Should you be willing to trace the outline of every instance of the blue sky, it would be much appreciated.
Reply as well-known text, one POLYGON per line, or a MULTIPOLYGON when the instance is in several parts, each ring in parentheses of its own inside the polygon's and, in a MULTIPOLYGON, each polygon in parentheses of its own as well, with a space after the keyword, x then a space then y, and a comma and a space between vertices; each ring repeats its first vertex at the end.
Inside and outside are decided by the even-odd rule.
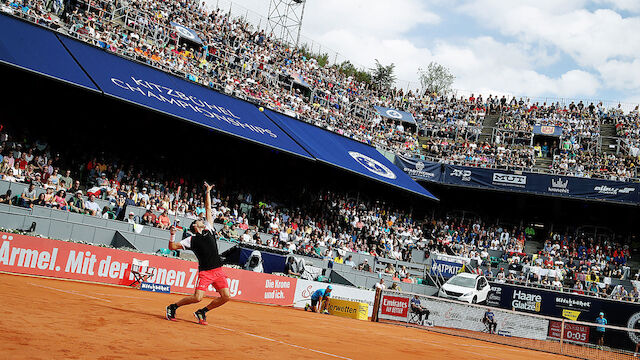
MULTIPOLYGON (((547 98, 568 98, 622 102, 632 106, 640 101, 640 0, 393 0, 308 0, 302 31, 304 41, 312 40, 339 53, 338 60, 348 59, 363 67, 372 67, 376 58, 385 64, 393 63, 397 66, 398 86, 419 87, 417 69, 435 61, 450 68, 456 79, 453 87, 463 93, 467 91, 547 98)), ((269 0, 234 0, 237 9, 242 6, 255 12, 250 18, 268 14, 269 0)), ((229 0, 218 0, 221 6, 228 7, 229 0)), ((206 0, 214 6, 217 0, 206 0)))

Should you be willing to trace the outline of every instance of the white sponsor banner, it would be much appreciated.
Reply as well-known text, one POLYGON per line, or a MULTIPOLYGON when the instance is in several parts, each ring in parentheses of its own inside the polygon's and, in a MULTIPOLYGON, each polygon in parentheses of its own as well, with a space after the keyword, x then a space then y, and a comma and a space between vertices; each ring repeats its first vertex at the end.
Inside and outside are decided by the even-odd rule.
POLYGON ((293 307, 298 308, 304 308, 306 304, 310 303, 310 297, 317 289, 325 289, 328 285, 332 286, 331 298, 349 301, 365 303, 369 304, 368 317, 372 315, 374 299, 375 299, 375 291, 362 289, 341 285, 299 279, 297 282, 294 298, 294 302, 293 307))
POLYGON ((437 253, 431 255, 434 259, 444 261, 458 263, 465 264, 469 264, 470 262, 470 258, 465 257, 442 254, 437 253))
MULTIPOLYGON (((430 311, 429 320, 433 321, 434 326, 471 330, 474 331, 482 331, 486 328, 482 321, 485 312, 485 308, 472 306, 459 303, 442 301, 420 297, 421 305, 426 307, 430 311)), ((501 311, 497 309, 492 309, 497 323, 497 332, 502 335, 532 339, 545 340, 547 336, 548 320, 525 315, 506 312, 501 311)))

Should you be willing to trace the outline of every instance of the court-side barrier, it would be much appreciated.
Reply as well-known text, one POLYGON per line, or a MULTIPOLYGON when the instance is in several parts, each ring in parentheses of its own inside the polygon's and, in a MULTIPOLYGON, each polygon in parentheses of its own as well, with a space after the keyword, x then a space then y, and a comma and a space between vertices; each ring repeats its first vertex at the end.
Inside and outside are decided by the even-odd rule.
MULTIPOLYGON (((197 263, 189 261, 126 251, 96 246, 1 232, 0 233, 0 271, 15 273, 47 276, 57 278, 79 280, 110 284, 129 285, 134 281, 130 270, 132 259, 149 260, 149 266, 157 268, 156 274, 147 281, 171 286, 171 291, 178 293, 190 293, 194 291, 197 278, 197 263)), ((233 299, 268 304, 293 306, 297 279, 230 268, 223 268, 229 279, 229 289, 233 299)), ((213 296, 217 294, 211 286, 205 293, 213 296)))
MULTIPOLYGON (((560 317, 553 317, 519 311, 515 309, 502 309, 484 305, 463 303, 458 301, 411 293, 388 290, 380 290, 375 297, 372 320, 412 326, 432 331, 508 345, 591 360, 611 359, 612 360, 635 359, 640 347, 640 316, 636 316, 627 324, 620 326, 597 323, 595 318, 590 321, 581 321, 560 317)), ((533 308, 535 303, 540 303, 540 297, 533 295, 519 294, 519 301, 531 303, 533 308)), ((608 315, 603 313, 601 319, 608 315)))

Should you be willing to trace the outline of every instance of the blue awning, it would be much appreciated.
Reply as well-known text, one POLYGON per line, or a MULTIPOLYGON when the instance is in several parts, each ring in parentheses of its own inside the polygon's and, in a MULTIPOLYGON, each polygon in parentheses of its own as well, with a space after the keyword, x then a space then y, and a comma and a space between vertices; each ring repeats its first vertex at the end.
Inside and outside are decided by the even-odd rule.
POLYGON ((314 159, 307 152, 276 125, 260 112, 253 104, 221 94, 212 90, 145 65, 131 61, 78 41, 60 36, 63 42, 105 94, 192 122, 212 129, 310 159, 314 159))
POLYGON ((382 116, 393 120, 397 120, 408 123, 417 124, 412 114, 407 112, 389 108, 378 106, 374 106, 374 108, 378 114, 382 116))
POLYGON ((87 88, 98 92, 98 89, 66 50, 53 32, 40 27, 6 15, 0 14, 0 58, 1 62, 59 80, 87 88))
POLYGON ((266 115, 282 128, 311 154, 319 160, 329 164, 408 191, 436 200, 438 199, 405 174, 373 147, 312 125, 269 110, 265 110, 266 115))

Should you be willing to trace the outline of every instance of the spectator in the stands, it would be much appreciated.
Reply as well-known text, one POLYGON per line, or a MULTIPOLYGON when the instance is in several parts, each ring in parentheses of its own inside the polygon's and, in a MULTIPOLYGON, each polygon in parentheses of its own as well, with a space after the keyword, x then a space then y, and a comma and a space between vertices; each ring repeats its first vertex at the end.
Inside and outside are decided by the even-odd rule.
POLYGON ((75 180, 73 183, 73 184, 69 190, 68 188, 68 192, 71 193, 75 194, 79 191, 82 193, 81 185, 79 180, 75 180))
POLYGON ((11 204, 12 192, 9 188, 4 195, 0 195, 0 203, 7 204, 11 204))
POLYGON ((71 176, 71 171, 67 169, 64 176, 60 176, 60 180, 61 184, 63 181, 65 185, 65 190, 69 190, 73 185, 74 184, 73 180, 71 176))
POLYGON ((36 199, 36 193, 35 186, 34 184, 30 184, 27 188, 24 189, 20 197, 19 202, 19 206, 26 207, 31 207, 32 201, 33 203, 36 199))
POLYGON ((287 263, 285 264, 285 268, 284 273, 287 275, 299 277, 302 275, 299 273, 294 271, 294 266, 295 258, 292 256, 291 256, 287 259, 287 263))
POLYGON ((170 219, 167 214, 167 210, 165 209, 164 209, 161 214, 158 218, 158 227, 160 227, 162 229, 169 229, 169 228, 171 224, 170 219))
POLYGON ((135 216, 134 212, 129 212, 127 219, 127 222, 130 224, 136 224, 135 216))
POLYGON ((35 205, 43 206, 52 207, 55 195, 54 190, 53 188, 47 188, 45 192, 44 194, 43 192, 44 198, 43 196, 44 201, 44 205, 42 205, 39 203, 35 205))
POLYGON ((41 175, 38 171, 38 173, 35 173, 34 177, 31 179, 29 179, 31 184, 33 184, 38 187, 43 187, 43 184, 41 180, 41 175))
POLYGON ((382 278, 380 278, 380 281, 375 284, 375 288, 378 289, 382 289, 382 290, 386 289, 386 284, 385 286, 384 279, 382 278))
POLYGON ((157 217, 153 212, 151 209, 147 209, 145 213, 143 214, 142 219, 142 224, 145 225, 156 226, 157 222, 157 217))
POLYGON ((83 194, 81 190, 78 190, 74 192, 74 196, 73 197, 69 199, 68 204, 69 209, 71 212, 84 214, 85 212, 84 199, 83 201, 82 194, 83 194))
POLYGON ((361 264, 358 266, 362 268, 360 269, 364 271, 370 272, 372 271, 371 267, 368 263, 368 260, 365 258, 361 264))
POLYGON ((66 191, 64 190, 59 190, 55 195, 51 204, 52 207, 57 208, 61 210, 67 210, 68 208, 68 204, 66 198, 66 191))
POLYGON ((356 266, 355 262, 353 262, 352 257, 352 255, 348 255, 347 259, 344 262, 344 264, 352 267, 352 268, 356 266))
POLYGON ((45 199, 45 193, 40 193, 38 196, 38 197, 33 203, 34 206, 46 206, 48 205, 46 200, 45 199))
POLYGON ((88 198, 85 202, 84 204, 85 210, 88 214, 93 216, 97 216, 101 215, 101 210, 99 204, 95 201, 95 197, 93 194, 89 194, 88 198))

